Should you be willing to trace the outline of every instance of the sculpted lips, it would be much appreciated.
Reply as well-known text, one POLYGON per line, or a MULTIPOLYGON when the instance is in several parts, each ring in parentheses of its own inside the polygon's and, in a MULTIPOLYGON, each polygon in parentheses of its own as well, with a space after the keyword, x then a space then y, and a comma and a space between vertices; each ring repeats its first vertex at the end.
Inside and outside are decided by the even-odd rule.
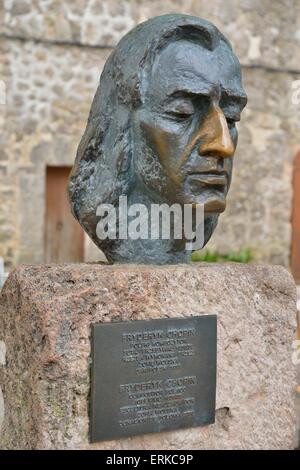
POLYGON ((188 174, 189 179, 195 181, 209 185, 220 186, 224 186, 227 184, 228 180, 228 176, 226 172, 224 171, 211 170, 203 171, 199 171, 193 170, 195 171, 190 171, 188 174))

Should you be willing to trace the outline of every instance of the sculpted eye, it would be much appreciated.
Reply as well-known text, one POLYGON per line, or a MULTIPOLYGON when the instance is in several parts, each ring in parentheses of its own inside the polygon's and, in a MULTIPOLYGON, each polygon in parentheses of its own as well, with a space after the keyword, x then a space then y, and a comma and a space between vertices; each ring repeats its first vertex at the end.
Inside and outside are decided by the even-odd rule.
POLYGON ((190 117, 190 116, 194 114, 194 107, 192 103, 193 102, 181 101, 177 101, 171 106, 166 110, 166 114, 169 116, 179 119, 186 119, 190 117))

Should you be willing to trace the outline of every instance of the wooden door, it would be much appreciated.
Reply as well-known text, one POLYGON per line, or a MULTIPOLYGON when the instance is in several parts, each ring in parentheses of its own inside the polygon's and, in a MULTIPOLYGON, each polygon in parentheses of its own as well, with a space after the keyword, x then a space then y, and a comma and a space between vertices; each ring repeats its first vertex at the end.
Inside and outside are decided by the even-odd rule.
POLYGON ((291 264, 292 272, 296 280, 300 282, 300 152, 298 152, 294 161, 293 187, 293 203, 292 226, 292 239, 291 260, 291 264))
POLYGON ((56 263, 67 262, 79 262, 83 261, 84 253, 84 235, 81 227, 71 213, 67 192, 68 178, 72 167, 47 167, 46 172, 46 210, 45 233, 45 260, 47 263, 52 262, 56 263))

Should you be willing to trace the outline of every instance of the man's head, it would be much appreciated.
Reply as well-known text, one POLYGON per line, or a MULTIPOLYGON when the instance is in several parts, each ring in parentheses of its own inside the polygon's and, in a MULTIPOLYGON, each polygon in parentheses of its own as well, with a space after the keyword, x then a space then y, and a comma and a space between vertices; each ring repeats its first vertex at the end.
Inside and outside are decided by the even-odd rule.
POLYGON ((219 40, 213 49, 209 50, 199 42, 180 39, 168 44, 157 56, 150 74, 144 78, 146 83, 143 103, 133 114, 133 131, 135 142, 134 152, 135 172, 147 190, 152 193, 152 197, 171 203, 202 203, 206 212, 221 213, 225 208, 225 199, 231 181, 232 159, 237 143, 237 130, 235 125, 246 102, 246 97, 241 84, 239 64, 227 42, 219 40))
POLYGON ((120 195, 129 195, 137 186, 154 202, 204 204, 205 212, 216 218, 225 208, 225 202, 231 179, 232 159, 237 142, 237 131, 235 125, 246 102, 246 96, 241 84, 239 63, 227 40, 211 23, 192 16, 171 14, 154 18, 137 26, 122 39, 105 65, 93 103, 85 133, 80 144, 70 182, 70 193, 73 212, 93 240, 99 245, 95 235, 97 205, 104 203, 116 204, 120 195))

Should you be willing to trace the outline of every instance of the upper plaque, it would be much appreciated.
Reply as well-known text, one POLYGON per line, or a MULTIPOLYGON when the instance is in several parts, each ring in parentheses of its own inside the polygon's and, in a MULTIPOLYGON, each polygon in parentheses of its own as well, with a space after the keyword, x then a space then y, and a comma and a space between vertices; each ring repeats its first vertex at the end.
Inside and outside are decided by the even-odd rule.
POLYGON ((92 344, 91 424, 91 441, 108 440, 128 436, 210 424, 214 422, 215 410, 216 376, 216 315, 204 315, 196 317, 125 322, 93 325, 92 344))

